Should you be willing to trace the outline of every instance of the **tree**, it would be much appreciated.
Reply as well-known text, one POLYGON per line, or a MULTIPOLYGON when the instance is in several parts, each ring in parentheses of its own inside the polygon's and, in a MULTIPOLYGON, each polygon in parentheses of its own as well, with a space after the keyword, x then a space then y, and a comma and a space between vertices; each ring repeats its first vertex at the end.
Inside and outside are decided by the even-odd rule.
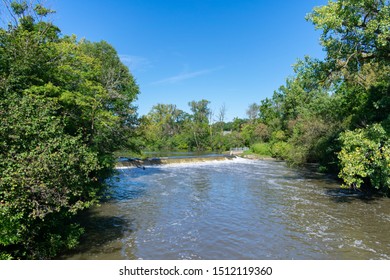
POLYGON ((251 123, 253 124, 258 117, 259 113, 259 105, 255 103, 251 103, 253 104, 250 104, 246 112, 247 115, 250 122, 251 123))
POLYGON ((192 101, 188 103, 192 112, 192 119, 191 130, 193 137, 194 143, 197 150, 200 151, 205 150, 209 145, 209 116, 211 112, 209 106, 210 102, 204 99, 200 101, 192 101))
POLYGON ((1 148, 0 161, 0 211, 2 218, 0 222, 0 251, 6 252, 14 258, 24 258, 43 259, 55 256, 61 249, 73 247, 83 230, 76 224, 69 222, 69 217, 97 202, 103 189, 99 180, 99 171, 102 167, 95 153, 83 143, 81 135, 73 136, 69 135, 64 131, 63 118, 54 114, 58 107, 55 101, 45 101, 38 97, 27 95, 21 98, 2 101, 0 108, 2 121, 0 127, 1 148), (9 110, 3 110, 6 106, 9 110))
POLYGON ((330 1, 328 5, 316 8, 308 15, 307 19, 314 23, 315 27, 322 30, 321 43, 324 47, 327 53, 327 60, 332 66, 333 71, 346 68, 350 71, 357 72, 365 63, 378 63, 388 65, 390 58, 390 8, 388 0, 365 0, 361 1, 351 0, 339 0, 334 2, 330 1))
POLYGON ((95 204, 106 190, 105 179, 112 175, 115 162, 113 152, 123 146, 131 147, 134 128, 137 123, 135 108, 132 104, 138 93, 138 87, 128 69, 121 63, 115 50, 106 42, 92 43, 84 40, 79 41, 74 37, 60 37, 58 28, 43 20, 51 11, 33 1, 28 4, 24 1, 3 1, 10 12, 11 22, 6 29, 0 29, 0 213, 2 217, 0 224, 0 258, 24 258, 43 259, 53 257, 63 249, 74 247, 83 230, 71 220, 79 212, 95 204))
POLYGON ((199 101, 192 101, 188 103, 193 114, 192 115, 194 122, 199 123, 204 123, 208 124, 209 122, 210 109, 209 107, 210 101, 208 101, 203 99, 199 101))
POLYGON ((145 132, 147 136, 147 140, 150 148, 160 150, 175 150, 178 146, 182 146, 181 144, 176 142, 178 135, 183 132, 184 128, 184 124, 188 115, 183 111, 177 108, 177 106, 172 104, 158 104, 153 106, 151 110, 146 117, 148 119, 147 128, 145 128, 145 132))
MULTIPOLYGON (((225 104, 222 104, 222 105, 219 110, 217 118, 218 118, 218 122, 222 124, 224 124, 226 115, 226 111, 227 111, 225 104)), ((222 129, 223 131, 223 126, 222 129)))

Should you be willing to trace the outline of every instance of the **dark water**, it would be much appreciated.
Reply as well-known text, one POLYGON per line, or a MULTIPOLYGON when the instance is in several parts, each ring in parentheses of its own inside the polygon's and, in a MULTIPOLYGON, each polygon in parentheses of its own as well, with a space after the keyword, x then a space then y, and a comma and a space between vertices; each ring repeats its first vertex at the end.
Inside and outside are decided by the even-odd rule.
POLYGON ((71 259, 390 259, 390 199, 386 198, 367 199, 344 191, 340 191, 337 183, 318 174, 290 169, 281 162, 236 159, 231 161, 151 167, 144 170, 136 168, 119 170, 119 175, 113 179, 116 186, 113 190, 112 199, 92 210, 86 220, 88 233, 77 251, 65 257, 71 259))

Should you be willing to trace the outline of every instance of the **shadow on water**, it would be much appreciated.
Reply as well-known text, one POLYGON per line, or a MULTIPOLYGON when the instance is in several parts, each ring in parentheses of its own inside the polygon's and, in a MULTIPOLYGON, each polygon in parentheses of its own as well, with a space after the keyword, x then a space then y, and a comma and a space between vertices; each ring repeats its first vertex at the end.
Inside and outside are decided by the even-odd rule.
POLYGON ((341 182, 337 175, 338 174, 327 173, 323 173, 318 171, 319 167, 319 164, 312 163, 314 164, 307 164, 303 166, 294 167, 290 167, 296 172, 296 176, 301 177, 299 178, 310 179, 319 180, 323 181, 324 180, 330 182, 334 184, 336 182, 341 182))
POLYGON ((333 202, 340 203, 351 203, 355 201, 359 201, 368 204, 375 204, 385 196, 382 193, 373 191, 368 189, 362 189, 360 190, 341 188, 342 181, 338 178, 337 174, 326 173, 328 174, 318 172, 318 164, 308 164, 303 167, 295 167, 291 168, 295 171, 295 174, 291 176, 284 176, 285 179, 291 181, 291 180, 304 178, 304 179, 321 181, 321 185, 325 185, 325 194, 330 197, 333 202), (338 189, 334 187, 335 183, 339 185, 338 189))
POLYGON ((145 195, 147 191, 146 192, 145 186, 141 185, 135 189, 129 190, 116 186, 111 186, 106 192, 101 200, 102 203, 106 203, 114 201, 123 201, 135 199, 139 198, 145 195))
POLYGON ((101 248, 106 248, 104 253, 110 255, 115 255, 110 257, 114 259, 116 258, 121 259, 121 256, 117 254, 122 238, 132 232, 132 221, 116 216, 99 216, 97 209, 91 209, 80 214, 74 221, 78 223, 85 229, 85 232, 81 238, 79 244, 76 248, 64 253, 59 259, 67 259, 71 256, 83 255, 86 253, 91 256, 92 255, 101 253, 101 248))
POLYGON ((115 175, 107 181, 108 187, 106 191, 101 200, 102 203, 106 203, 112 201, 121 201, 134 199, 139 198, 145 195, 147 191, 147 184, 142 181, 135 180, 142 177, 151 176, 155 174, 160 174, 164 171, 157 167, 148 167, 144 169, 132 168, 121 169, 117 170, 115 175), (131 186, 131 188, 128 187, 131 186))
POLYGON ((325 193, 329 196, 330 196, 333 201, 337 203, 352 203, 353 201, 357 201, 357 200, 367 204, 375 204, 379 199, 380 201, 383 197, 384 196, 378 193, 370 193, 357 190, 349 189, 344 189, 340 188, 336 189, 332 188, 334 189, 326 189, 325 193))
MULTIPOLYGON (((149 176, 163 172, 159 167, 142 168, 131 167, 131 168, 121 169, 117 170, 116 174, 107 182, 109 186, 104 196, 101 200, 102 205, 85 211, 81 213, 75 218, 75 222, 81 225, 86 231, 81 238, 78 246, 74 249, 64 253, 59 259, 67 259, 71 256, 83 256, 88 255, 90 256, 102 254, 102 248, 104 248, 104 254, 110 259, 122 259, 123 256, 119 254, 122 243, 122 239, 132 233, 134 229, 133 221, 117 215, 117 206, 119 201, 128 201, 139 198, 147 194, 148 185, 142 182, 134 180, 145 176, 149 176), (103 216, 101 213, 105 213, 103 216)), ((101 257, 96 258, 101 260, 101 257)))

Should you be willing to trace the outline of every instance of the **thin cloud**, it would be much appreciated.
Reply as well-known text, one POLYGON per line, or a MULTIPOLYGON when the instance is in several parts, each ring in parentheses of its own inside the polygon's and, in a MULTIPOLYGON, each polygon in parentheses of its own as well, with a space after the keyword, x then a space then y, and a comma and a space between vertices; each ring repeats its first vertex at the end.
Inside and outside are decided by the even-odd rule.
POLYGON ((154 85, 165 84, 172 84, 180 82, 186 80, 194 78, 200 76, 206 75, 210 73, 214 72, 223 68, 224 67, 217 67, 213 68, 207 69, 192 72, 184 73, 170 77, 151 83, 154 85))
POLYGON ((151 63, 147 58, 139 56, 128 55, 124 54, 120 54, 119 57, 123 64, 124 64, 129 67, 130 70, 133 71, 144 71, 149 68, 151 67, 151 63))

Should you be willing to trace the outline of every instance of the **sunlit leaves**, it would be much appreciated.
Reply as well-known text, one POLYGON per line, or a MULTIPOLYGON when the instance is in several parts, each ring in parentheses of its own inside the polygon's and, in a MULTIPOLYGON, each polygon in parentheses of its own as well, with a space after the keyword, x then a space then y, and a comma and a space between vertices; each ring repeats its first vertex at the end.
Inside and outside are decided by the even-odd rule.
POLYGON ((375 124, 364 129, 357 129, 353 131, 347 131, 341 134, 340 139, 342 143, 343 147, 338 156, 340 160, 341 169, 339 176, 345 181, 344 186, 347 187, 361 188, 363 184, 370 185, 375 188, 387 192, 390 188, 390 145, 389 136, 380 124, 375 124))
POLYGON ((347 67, 356 71, 365 63, 374 61, 381 63, 390 60, 389 54, 390 50, 390 9, 388 0, 366 0, 362 1, 350 0, 338 0, 337 2, 329 1, 328 5, 316 8, 306 18, 313 22, 316 28, 322 30, 321 42, 327 52, 327 59, 329 62, 333 61, 338 69, 347 67))
POLYGON ((19 3, 15 1, 12 1, 11 4, 12 11, 17 15, 19 16, 24 14, 27 10, 28 9, 28 5, 26 1, 23 1, 19 3))

